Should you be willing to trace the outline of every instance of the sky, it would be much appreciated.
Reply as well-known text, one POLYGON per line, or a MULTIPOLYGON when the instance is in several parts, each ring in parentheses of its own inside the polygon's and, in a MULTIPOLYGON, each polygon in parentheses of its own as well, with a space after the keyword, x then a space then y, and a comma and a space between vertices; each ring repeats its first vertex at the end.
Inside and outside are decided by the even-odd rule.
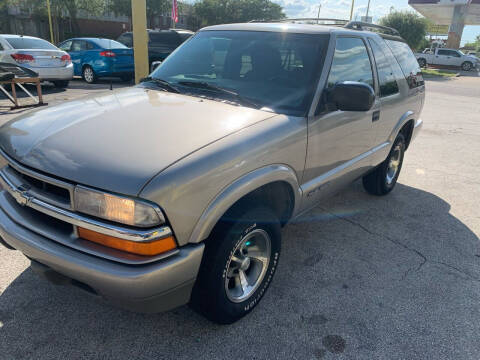
MULTIPOLYGON (((322 4, 320 17, 344 19, 348 19, 350 15, 351 4, 351 0, 272 0, 283 7, 287 17, 317 17, 319 5, 322 4)), ((376 21, 383 16, 389 13, 392 7, 396 10, 405 10, 414 11, 408 4, 408 0, 371 0, 369 15, 376 21)), ((466 26, 462 38, 462 45, 467 42, 474 41, 476 36, 480 34, 480 26, 466 26)), ((366 15, 368 0, 355 0, 354 14, 354 18, 358 16, 358 20, 362 16, 366 15)))

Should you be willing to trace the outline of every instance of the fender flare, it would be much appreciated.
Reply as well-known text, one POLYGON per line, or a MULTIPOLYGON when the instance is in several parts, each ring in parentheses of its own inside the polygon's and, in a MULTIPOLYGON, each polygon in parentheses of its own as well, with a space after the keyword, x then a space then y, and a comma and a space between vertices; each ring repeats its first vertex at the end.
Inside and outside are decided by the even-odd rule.
POLYGON ((393 145, 393 143, 395 140, 398 134, 402 128, 408 121, 412 120, 416 121, 415 115, 415 111, 406 111, 408 112, 404 113, 395 126, 393 130, 388 138, 388 142, 393 145))
POLYGON ((281 181, 288 183, 291 187, 294 195, 294 205, 293 214, 297 213, 299 206, 301 202, 302 194, 295 171, 286 165, 280 164, 276 164, 263 167, 255 170, 239 178, 222 190, 210 203, 204 211, 195 226, 189 239, 189 243, 197 243, 206 239, 222 216, 226 213, 228 209, 244 196, 264 185, 274 182, 281 181))

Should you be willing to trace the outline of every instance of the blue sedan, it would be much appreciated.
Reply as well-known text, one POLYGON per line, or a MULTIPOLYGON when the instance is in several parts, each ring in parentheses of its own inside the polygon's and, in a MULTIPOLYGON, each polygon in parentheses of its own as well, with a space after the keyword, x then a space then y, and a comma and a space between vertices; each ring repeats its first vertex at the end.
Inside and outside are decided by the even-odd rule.
POLYGON ((69 53, 74 67, 74 76, 82 76, 85 81, 89 83, 94 83, 99 77, 120 77, 123 81, 128 81, 132 79, 134 75, 134 65, 133 50, 118 42, 113 40, 97 38, 74 38, 63 42, 57 47, 69 53))

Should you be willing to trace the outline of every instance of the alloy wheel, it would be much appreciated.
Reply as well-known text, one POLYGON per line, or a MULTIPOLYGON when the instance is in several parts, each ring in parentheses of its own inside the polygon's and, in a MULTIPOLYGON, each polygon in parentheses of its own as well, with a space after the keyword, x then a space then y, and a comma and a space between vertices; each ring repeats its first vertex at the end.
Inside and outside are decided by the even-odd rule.
POLYGON ((232 253, 227 266, 227 273, 225 279, 225 288, 226 294, 229 300, 236 303, 244 301, 254 294, 262 282, 264 278, 270 262, 271 246, 271 240, 269 234, 265 231, 261 229, 256 229, 242 238, 232 253))

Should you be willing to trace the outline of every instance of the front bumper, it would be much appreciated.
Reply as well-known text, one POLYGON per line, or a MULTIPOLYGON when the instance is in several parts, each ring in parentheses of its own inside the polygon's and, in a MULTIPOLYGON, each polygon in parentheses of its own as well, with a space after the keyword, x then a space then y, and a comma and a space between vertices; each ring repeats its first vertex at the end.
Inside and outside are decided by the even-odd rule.
POLYGON ((20 225, 9 216, 0 202, 0 235, 9 246, 20 251, 34 261, 44 265, 46 269, 52 270, 78 283, 86 285, 96 293, 111 302, 129 310, 148 313, 168 310, 187 303, 200 266, 204 248, 204 244, 190 245, 180 248, 178 253, 172 256, 153 263, 133 266, 119 263, 87 254, 68 247, 34 232, 20 225))

